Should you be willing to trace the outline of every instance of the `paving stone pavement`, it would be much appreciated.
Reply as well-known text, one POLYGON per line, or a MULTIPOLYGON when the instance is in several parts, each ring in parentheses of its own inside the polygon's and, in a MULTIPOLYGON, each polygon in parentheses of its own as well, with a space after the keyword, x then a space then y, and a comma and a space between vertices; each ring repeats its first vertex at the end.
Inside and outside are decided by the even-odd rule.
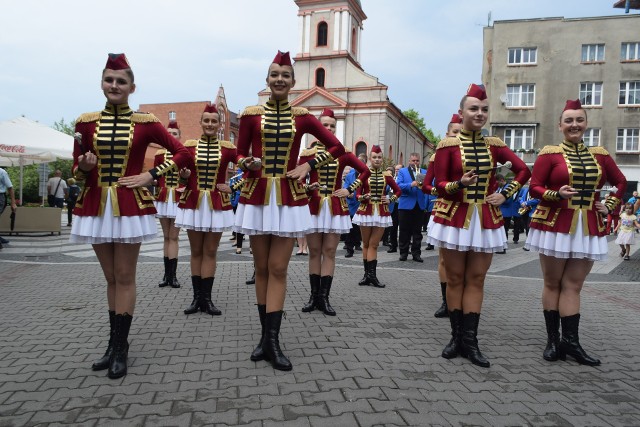
MULTIPOLYGON (((291 372, 274 371, 267 362, 251 362, 248 356, 260 337, 253 287, 243 284, 252 271, 251 254, 234 255, 226 235, 222 239, 213 299, 224 315, 215 318, 204 314, 185 315, 181 312, 191 299, 190 288, 157 288, 162 269, 158 241, 144 246, 138 269, 138 300, 130 337, 129 374, 120 380, 109 380, 103 372, 91 372, 90 363, 104 352, 108 330, 104 279, 90 248, 82 250, 66 243, 67 231, 61 236, 14 236, 0 255, 0 426, 47 425, 198 426, 202 425, 297 426, 451 425, 458 426, 640 426, 640 284, 633 281, 639 267, 638 260, 613 262, 609 272, 592 274, 582 293, 581 341, 586 350, 602 359, 601 367, 583 367, 572 361, 549 363, 540 357, 547 339, 540 304, 541 282, 537 258, 515 246, 504 256, 496 256, 487 282, 479 336, 481 348, 493 365, 487 369, 476 367, 463 358, 445 360, 439 356, 449 337, 448 319, 435 319, 432 314, 440 303, 435 253, 425 251, 425 264, 397 261, 397 255, 380 251, 379 278, 388 285, 384 290, 357 286, 362 270, 359 258, 344 259, 340 249, 331 300, 339 315, 332 318, 317 312, 305 314, 299 310, 308 298, 306 257, 292 257, 281 342, 294 367, 291 372)), ((179 279, 188 283, 188 244, 183 236, 179 279)))

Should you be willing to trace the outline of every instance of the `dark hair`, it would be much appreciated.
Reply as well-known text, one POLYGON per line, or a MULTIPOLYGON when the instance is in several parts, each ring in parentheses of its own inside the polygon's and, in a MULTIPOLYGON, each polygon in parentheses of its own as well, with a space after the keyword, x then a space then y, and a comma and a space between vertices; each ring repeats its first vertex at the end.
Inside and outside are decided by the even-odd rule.
MULTIPOLYGON (((133 69, 128 68, 127 69, 123 69, 127 75, 130 79, 132 84, 134 83, 134 74, 132 70, 133 69)), ((107 69, 106 67, 105 69, 103 69, 102 75, 104 75, 104 74, 107 69)))

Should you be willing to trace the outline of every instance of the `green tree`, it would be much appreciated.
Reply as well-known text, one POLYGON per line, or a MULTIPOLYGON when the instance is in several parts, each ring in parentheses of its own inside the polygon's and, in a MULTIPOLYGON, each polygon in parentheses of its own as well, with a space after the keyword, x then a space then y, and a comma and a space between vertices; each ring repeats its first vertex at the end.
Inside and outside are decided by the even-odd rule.
POLYGON ((403 113, 420 131, 423 135, 427 137, 430 141, 436 145, 442 139, 440 135, 435 134, 432 129, 428 128, 427 127, 424 120, 421 116, 415 109, 409 109, 403 112, 403 113))
POLYGON ((57 130, 64 133, 69 135, 74 136, 75 132, 75 120, 70 122, 71 123, 65 123, 65 122, 64 118, 61 118, 60 121, 54 123, 52 127, 57 130))

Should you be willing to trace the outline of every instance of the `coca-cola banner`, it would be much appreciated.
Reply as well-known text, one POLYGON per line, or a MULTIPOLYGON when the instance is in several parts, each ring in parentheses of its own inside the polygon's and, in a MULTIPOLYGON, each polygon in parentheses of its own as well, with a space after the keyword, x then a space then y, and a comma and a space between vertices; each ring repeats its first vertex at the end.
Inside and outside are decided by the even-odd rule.
POLYGON ((13 153, 25 153, 25 151, 26 147, 22 145, 10 145, 0 144, 0 152, 13 153))

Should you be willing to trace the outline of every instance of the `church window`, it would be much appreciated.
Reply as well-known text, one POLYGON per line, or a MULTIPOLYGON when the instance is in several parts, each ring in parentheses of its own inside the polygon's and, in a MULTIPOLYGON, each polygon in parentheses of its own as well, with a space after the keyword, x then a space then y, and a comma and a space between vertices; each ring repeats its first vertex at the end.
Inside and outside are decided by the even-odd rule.
POLYGON ((318 24, 317 33, 317 46, 327 46, 328 42, 328 26, 326 22, 322 22, 318 24))
POLYGON ((319 68, 316 70, 315 81, 315 85, 319 87, 324 87, 325 85, 325 71, 323 68, 319 68))

